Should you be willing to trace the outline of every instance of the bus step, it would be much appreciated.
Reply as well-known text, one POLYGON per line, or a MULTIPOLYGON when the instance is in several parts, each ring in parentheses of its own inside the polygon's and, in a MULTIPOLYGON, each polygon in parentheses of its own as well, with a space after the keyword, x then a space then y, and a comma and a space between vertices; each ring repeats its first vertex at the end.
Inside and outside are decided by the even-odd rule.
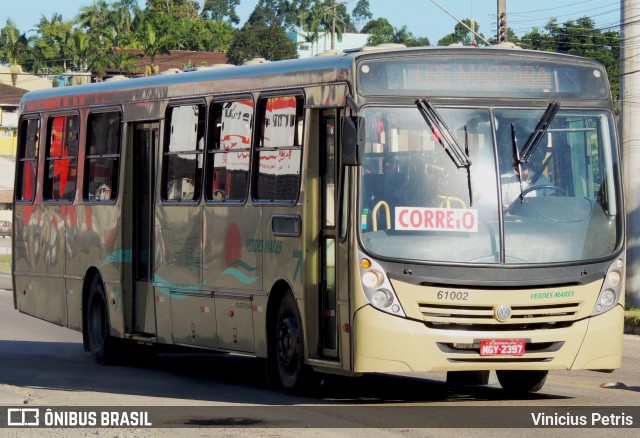
POLYGON ((129 334, 131 335, 126 335, 125 337, 133 342, 140 344, 149 345, 153 345, 156 341, 156 337, 142 334, 129 334))

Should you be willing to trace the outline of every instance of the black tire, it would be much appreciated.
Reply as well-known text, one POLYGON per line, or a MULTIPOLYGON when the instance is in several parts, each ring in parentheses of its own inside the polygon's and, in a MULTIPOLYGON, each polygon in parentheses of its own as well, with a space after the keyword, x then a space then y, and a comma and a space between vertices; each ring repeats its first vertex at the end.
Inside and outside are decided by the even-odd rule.
POLYGON ((523 394, 537 392, 542 389, 546 380, 548 374, 547 370, 538 371, 536 370, 531 371, 515 370, 500 370, 496 372, 499 383, 505 391, 515 394, 523 394))
POLYGON ((300 393, 307 382, 310 371, 305 365, 304 334, 300 314, 292 292, 288 291, 283 296, 273 323, 272 346, 271 350, 273 357, 269 358, 273 365, 273 370, 284 390, 291 393, 300 393))
POLYGON ((97 363, 104 365, 112 364, 115 359, 115 341, 110 335, 109 307, 104 288, 99 277, 95 277, 91 285, 87 301, 86 320, 87 327, 86 332, 89 346, 89 350, 97 363))

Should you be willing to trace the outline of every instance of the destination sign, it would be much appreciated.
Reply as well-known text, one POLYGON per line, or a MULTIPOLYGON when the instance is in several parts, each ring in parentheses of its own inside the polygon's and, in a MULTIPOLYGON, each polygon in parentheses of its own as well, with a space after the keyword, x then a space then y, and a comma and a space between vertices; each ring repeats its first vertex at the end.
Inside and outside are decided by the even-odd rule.
POLYGON ((543 98, 556 97, 564 97, 602 99, 608 97, 608 86, 605 73, 600 66, 577 63, 562 63, 522 56, 500 56, 498 51, 488 51, 485 56, 447 56, 439 55, 405 59, 391 58, 376 60, 365 60, 358 64, 358 75, 359 93, 366 96, 383 95, 407 95, 419 97, 441 96, 464 97, 539 97, 543 98))

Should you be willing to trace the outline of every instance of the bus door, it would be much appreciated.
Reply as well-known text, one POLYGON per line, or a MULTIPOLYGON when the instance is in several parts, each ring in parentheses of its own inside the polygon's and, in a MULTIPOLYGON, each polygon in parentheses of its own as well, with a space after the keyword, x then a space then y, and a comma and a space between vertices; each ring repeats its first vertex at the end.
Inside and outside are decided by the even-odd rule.
POLYGON ((131 270, 133 305, 133 326, 136 333, 156 334, 155 317, 155 307, 152 278, 153 242, 153 219, 154 189, 155 174, 154 170, 155 156, 159 141, 159 122, 135 123, 133 127, 132 147, 128 149, 130 154, 128 162, 132 165, 128 167, 131 185, 127 191, 129 198, 126 204, 131 218, 130 247, 132 251, 131 264, 131 270))
POLYGON ((321 120, 320 135, 321 190, 322 210, 320 273, 320 285, 319 304, 321 324, 322 353, 325 358, 338 358, 338 326, 340 318, 338 316, 338 305, 337 284, 341 267, 348 266, 347 251, 346 247, 341 247, 339 242, 338 211, 339 202, 338 181, 338 163, 336 149, 338 134, 338 110, 324 110, 321 120))

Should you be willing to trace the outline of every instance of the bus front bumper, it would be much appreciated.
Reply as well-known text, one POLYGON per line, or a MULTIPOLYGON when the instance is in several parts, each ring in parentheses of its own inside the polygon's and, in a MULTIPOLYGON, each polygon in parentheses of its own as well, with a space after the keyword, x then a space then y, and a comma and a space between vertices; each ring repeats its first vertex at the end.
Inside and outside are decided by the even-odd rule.
POLYGON ((400 318, 381 312, 370 306, 363 307, 355 314, 352 328, 355 342, 354 357, 354 372, 415 372, 440 371, 521 370, 583 369, 604 370, 620 368, 624 309, 619 305, 607 313, 575 322, 570 327, 542 330, 504 331, 441 330, 429 328, 422 322, 400 318), (481 356, 477 347, 480 341, 486 339, 506 340, 511 339, 526 339, 525 353, 520 356, 481 356))

